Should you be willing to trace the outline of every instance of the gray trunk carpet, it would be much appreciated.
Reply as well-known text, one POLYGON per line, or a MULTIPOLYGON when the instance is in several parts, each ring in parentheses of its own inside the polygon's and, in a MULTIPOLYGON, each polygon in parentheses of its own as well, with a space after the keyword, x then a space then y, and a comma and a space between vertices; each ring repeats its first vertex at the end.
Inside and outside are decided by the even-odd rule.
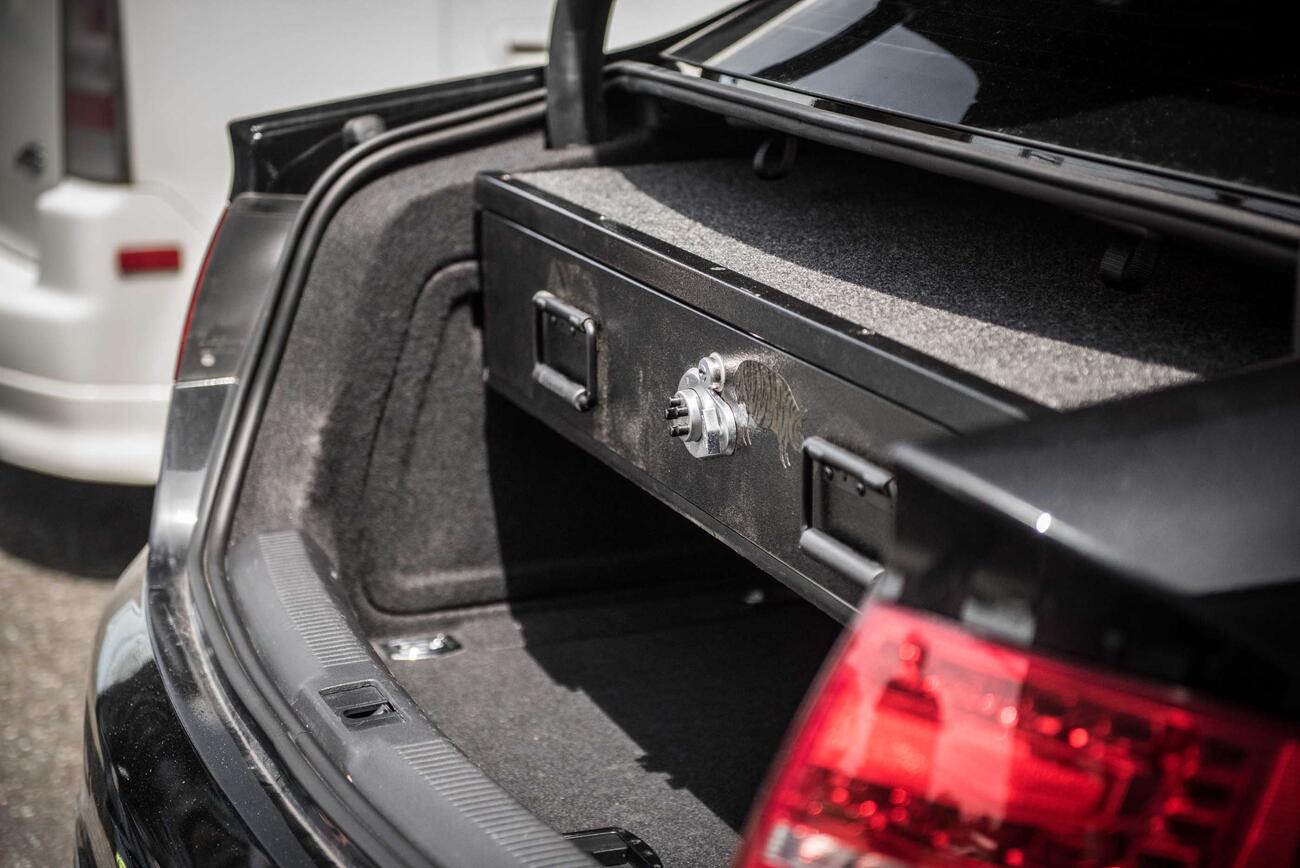
POLYGON ((668 868, 716 868, 729 864, 747 813, 790 720, 839 630, 836 624, 801 601, 742 605, 739 589, 721 606, 716 599, 668 596, 652 602, 558 609, 489 607, 476 616, 452 613, 431 626, 451 631, 466 649, 439 660, 389 663, 397 679, 455 743, 518 800, 561 833, 618 825, 641 836, 656 849, 668 868))

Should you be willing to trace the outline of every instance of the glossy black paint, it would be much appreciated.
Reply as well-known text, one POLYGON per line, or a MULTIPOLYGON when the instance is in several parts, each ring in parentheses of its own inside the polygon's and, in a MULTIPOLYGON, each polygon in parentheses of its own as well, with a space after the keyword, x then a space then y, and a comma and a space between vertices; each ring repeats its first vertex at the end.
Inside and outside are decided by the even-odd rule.
POLYGON ((1293 717, 1300 716, 1300 636, 1293 623, 1300 592, 1300 459, 1300 359, 947 442, 904 446, 895 451, 898 498, 893 574, 884 591, 908 604, 940 612, 1009 641, 1030 644, 1293 717))
POLYGON ((811 3, 770 0, 665 53, 718 75, 762 82, 839 104, 889 112, 958 129, 982 131, 1210 178, 1229 184, 1300 195, 1300 62, 1282 8, 1259 4, 1069 2, 1047 7, 1025 0, 976 4, 934 0, 817 0, 811 3))
POLYGON ((118 856, 128 866, 154 864, 177 865, 264 865, 270 862, 220 787, 214 782, 177 716, 152 647, 146 620, 149 603, 144 590, 145 562, 143 555, 122 575, 102 618, 96 638, 85 724, 84 787, 77 820, 77 865, 117 868, 118 856))
MULTIPOLYGON (((85 730, 85 790, 80 801, 77 840, 83 864, 118 868, 119 854, 125 865, 308 865, 333 859, 366 864, 365 859, 274 765, 249 722, 249 715, 211 664, 209 648, 197 621, 187 567, 195 522, 204 502, 215 440, 224 425, 235 379, 228 377, 179 383, 174 387, 148 550, 124 573, 106 611, 95 644, 85 730)), ((248 282, 247 292, 263 293, 266 282, 248 282)), ((231 246, 223 254, 241 258, 239 246, 231 246)))
POLYGON ((213 687, 194 626, 186 586, 178 581, 204 485, 214 435, 229 393, 234 364, 263 303, 287 223, 297 209, 297 197, 249 197, 232 204, 228 229, 211 253, 210 274, 217 279, 196 314, 196 332, 212 363, 203 365, 196 350, 186 356, 172 399, 159 484, 156 491, 148 559, 143 553, 123 574, 105 612, 95 639, 84 731, 84 787, 79 803, 76 838, 78 864, 100 866, 309 864, 303 848, 267 795, 276 789, 254 771, 259 762, 232 732, 239 711, 213 687))

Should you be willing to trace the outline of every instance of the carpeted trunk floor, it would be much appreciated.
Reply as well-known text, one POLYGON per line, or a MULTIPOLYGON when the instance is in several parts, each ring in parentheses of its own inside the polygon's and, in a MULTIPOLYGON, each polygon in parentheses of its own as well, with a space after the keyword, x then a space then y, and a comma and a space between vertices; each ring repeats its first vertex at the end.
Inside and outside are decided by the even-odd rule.
POLYGON ((671 868, 715 868, 728 864, 754 796, 803 695, 834 640, 839 626, 805 603, 784 601, 745 606, 733 591, 734 606, 686 600, 648 602, 641 611, 625 603, 612 623, 597 609, 511 613, 498 606, 448 629, 465 643, 465 650, 441 659, 391 664, 396 677, 453 741, 515 797, 562 833, 617 825, 644 837, 671 868))

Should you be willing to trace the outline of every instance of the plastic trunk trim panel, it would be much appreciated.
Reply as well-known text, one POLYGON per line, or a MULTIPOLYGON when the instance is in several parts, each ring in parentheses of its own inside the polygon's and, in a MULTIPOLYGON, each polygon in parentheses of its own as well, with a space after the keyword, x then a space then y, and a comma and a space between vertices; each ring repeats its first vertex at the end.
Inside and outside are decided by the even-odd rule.
POLYGON ((464 864, 529 866, 533 868, 592 866, 592 861, 510 797, 439 732, 392 677, 374 650, 356 640, 361 631, 338 587, 328 578, 330 571, 322 553, 296 530, 263 533, 249 538, 231 553, 230 574, 255 646, 279 686, 292 697, 294 709, 317 738, 343 752, 353 785, 411 837, 431 824, 452 840, 464 864), (395 711, 362 727, 352 724, 327 700, 341 689, 363 687, 386 700, 395 711))

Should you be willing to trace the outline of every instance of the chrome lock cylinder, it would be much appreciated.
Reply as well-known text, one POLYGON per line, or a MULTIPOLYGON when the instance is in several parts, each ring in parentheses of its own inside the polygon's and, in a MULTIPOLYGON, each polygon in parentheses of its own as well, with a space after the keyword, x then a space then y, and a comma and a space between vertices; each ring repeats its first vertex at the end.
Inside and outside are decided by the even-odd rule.
POLYGON ((725 397, 723 391, 726 376, 724 361, 716 352, 700 359, 699 363, 685 372, 679 381, 677 392, 670 397, 664 417, 670 422, 669 435, 681 440, 693 457, 703 459, 731 455, 736 449, 738 426, 738 409, 742 415, 744 410, 733 405, 725 397))

